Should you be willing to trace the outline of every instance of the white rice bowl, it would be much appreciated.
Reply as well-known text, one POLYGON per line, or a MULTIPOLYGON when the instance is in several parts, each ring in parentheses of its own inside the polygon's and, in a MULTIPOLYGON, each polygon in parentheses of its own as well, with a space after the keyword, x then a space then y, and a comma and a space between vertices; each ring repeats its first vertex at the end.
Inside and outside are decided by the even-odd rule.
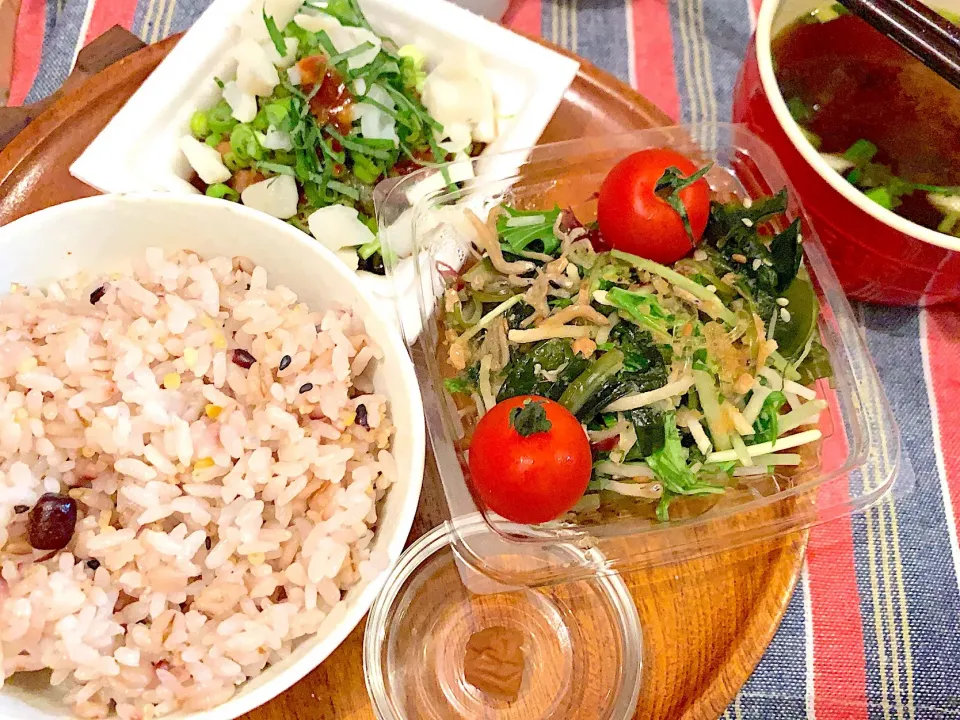
POLYGON ((45 210, 0 229, 0 287, 18 284, 0 302, 0 677, 18 670, 0 688, 0 718, 105 717, 108 706, 122 717, 144 720, 157 716, 211 720, 235 718, 286 689, 323 661, 363 617, 405 542, 416 510, 423 470, 423 412, 414 371, 395 327, 332 253, 280 221, 223 201, 156 195, 96 197, 45 210), (28 546, 26 511, 45 491, 70 494, 80 516, 70 544, 53 556, 28 546), (256 361, 248 368, 231 361, 234 348, 247 349, 256 361), (366 428, 356 421, 360 404, 367 411, 366 428))

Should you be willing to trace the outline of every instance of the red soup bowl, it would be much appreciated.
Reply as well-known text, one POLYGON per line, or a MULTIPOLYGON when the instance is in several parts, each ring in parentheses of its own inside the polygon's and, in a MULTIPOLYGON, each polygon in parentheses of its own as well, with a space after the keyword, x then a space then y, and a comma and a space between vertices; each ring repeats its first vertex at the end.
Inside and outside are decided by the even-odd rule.
POLYGON ((822 6, 822 0, 764 0, 757 21, 757 26, 735 89, 733 116, 735 121, 746 125, 774 148, 810 216, 843 287, 851 298, 868 302, 891 305, 930 305, 960 300, 960 239, 913 223, 871 201, 830 167, 808 140, 791 116, 774 75, 770 42, 782 29, 802 15, 822 6))

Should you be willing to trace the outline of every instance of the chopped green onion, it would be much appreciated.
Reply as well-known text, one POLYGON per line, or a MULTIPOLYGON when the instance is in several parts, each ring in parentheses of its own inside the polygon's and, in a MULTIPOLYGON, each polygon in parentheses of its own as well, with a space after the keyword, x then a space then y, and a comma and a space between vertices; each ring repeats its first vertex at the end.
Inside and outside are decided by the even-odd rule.
POLYGON ((787 102, 788 110, 795 121, 802 124, 809 123, 813 118, 813 111, 798 97, 792 97, 787 102))
POLYGON ((864 139, 859 139, 849 148, 843 154, 844 158, 858 166, 862 166, 872 161, 878 151, 877 146, 869 141, 864 139))
POLYGON ((877 187, 866 191, 864 195, 885 209, 892 210, 894 206, 894 199, 887 187, 877 187))
POLYGON ((226 101, 221 101, 206 113, 208 126, 211 132, 216 133, 228 133, 240 123, 232 116, 232 110, 226 101))
POLYGON ((226 200, 234 202, 240 199, 239 193, 228 185, 221 183, 217 183, 207 187, 205 194, 209 197, 226 200))
POLYGON ((371 159, 361 154, 352 155, 353 165, 352 169, 355 176, 362 182, 372 186, 383 173, 383 169, 371 159))
POLYGON ((249 162, 241 159, 232 151, 228 151, 223 156, 223 161, 227 168, 234 172, 238 170, 243 169, 249 166, 249 162))
POLYGON ((293 105, 293 98, 289 97, 284 99, 275 101, 266 105, 263 111, 269 125, 284 131, 288 131, 293 129, 293 116, 295 112, 293 105))
POLYGON ((814 148, 819 150, 822 144, 822 139, 815 133, 807 129, 801 125, 800 129, 803 135, 814 148))
MULTIPOLYGON (((368 259, 376 253, 380 251, 381 245, 379 238, 376 239, 359 247, 358 252, 359 257, 364 260, 368 259)), ((482 308, 477 304, 478 317, 482 308)))
POLYGON ((255 131, 251 125, 241 124, 236 127, 231 134, 230 141, 231 148, 238 160, 242 161, 253 160, 259 160, 263 158, 264 150, 257 139, 255 131))
POLYGON ((960 213, 952 212, 945 216, 937 228, 938 231, 943 233, 952 234, 960 218, 960 213))
POLYGON ((206 114, 202 111, 197 110, 191 117, 190 125, 191 133, 198 139, 205 139, 210 133, 210 129, 207 120, 206 114))

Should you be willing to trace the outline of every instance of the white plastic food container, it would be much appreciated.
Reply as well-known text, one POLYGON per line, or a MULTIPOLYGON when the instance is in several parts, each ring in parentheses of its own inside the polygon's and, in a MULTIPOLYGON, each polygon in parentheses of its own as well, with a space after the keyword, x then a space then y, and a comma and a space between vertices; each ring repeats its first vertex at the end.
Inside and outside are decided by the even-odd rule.
MULTIPOLYGON (((0 287, 7 289, 12 282, 37 286, 84 271, 101 272, 116 269, 143 255, 148 247, 159 247, 168 253, 188 247, 205 257, 244 255, 267 270, 269 283, 289 287, 314 310, 343 304, 352 307, 384 354, 375 371, 374 385, 387 396, 397 430, 392 447, 398 466, 397 480, 379 508, 377 529, 371 548, 389 562, 380 573, 346 591, 343 602, 315 635, 305 637, 288 657, 243 684, 227 702, 207 711, 167 715, 168 720, 232 720, 277 696, 324 661, 366 614, 403 549, 417 509, 423 473, 425 442, 423 407, 415 373, 398 332, 358 280, 331 252, 289 225, 248 208, 203 197, 158 195, 110 196, 80 200, 32 214, 0 229, 0 247, 6 261, 0 269, 0 287)), ((8 679, 0 690, 0 719, 58 720, 73 717, 45 674, 23 673, 8 679)))
MULTIPOLYGON (((189 133, 189 120, 195 110, 212 106, 222 95, 213 78, 231 77, 237 67, 231 51, 241 38, 237 19, 259 11, 265 0, 216 0, 70 169, 75 177, 104 192, 199 192, 187 181, 193 173, 179 147, 180 139, 189 133)), ((413 44, 425 52, 428 70, 448 52, 475 51, 486 69, 492 88, 498 120, 497 138, 483 154, 497 155, 535 145, 577 73, 578 63, 444 0, 360 0, 361 8, 378 34, 392 38, 399 45, 413 44)), ((373 295, 390 302, 395 295, 392 281, 363 272, 364 281, 373 295)), ((410 312, 417 313, 412 292, 396 296, 410 299, 410 312)), ((412 287, 414 273, 410 267, 407 272, 412 287)), ((499 176, 509 169, 496 168, 499 176)))

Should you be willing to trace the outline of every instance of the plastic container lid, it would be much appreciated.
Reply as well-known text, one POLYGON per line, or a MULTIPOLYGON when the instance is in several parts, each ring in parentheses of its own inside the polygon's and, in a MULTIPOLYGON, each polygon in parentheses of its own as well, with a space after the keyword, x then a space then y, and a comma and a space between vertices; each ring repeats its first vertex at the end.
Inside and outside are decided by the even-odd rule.
MULTIPOLYGON (((628 154, 648 147, 669 147, 701 162, 714 162, 707 178, 716 193, 754 199, 786 188, 791 199, 787 215, 807 220, 773 151, 742 126, 713 124, 659 129, 552 144, 508 156, 488 156, 472 163, 475 178, 455 192, 448 191, 429 168, 378 188, 376 198, 382 242, 389 248, 413 240, 421 317, 398 319, 414 359, 424 397, 428 427, 451 516, 454 520, 479 512, 490 533, 465 533, 456 521, 449 530, 459 558, 485 575, 511 585, 535 586, 590 577, 599 571, 635 569, 680 561, 768 539, 862 510, 889 492, 900 469, 900 435, 853 313, 808 221, 803 224, 805 263, 822 306, 817 326, 835 372, 831 382, 818 381, 815 392, 830 405, 819 421, 823 437, 817 464, 791 477, 778 477, 762 485, 726 493, 716 505, 689 504, 666 524, 644 511, 583 514, 540 525, 517 525, 484 508, 471 492, 465 455, 472 429, 444 390, 437 354, 440 325, 436 312, 449 272, 462 266, 470 253, 469 236, 457 228, 463 217, 457 206, 468 206, 482 218, 503 201, 524 209, 572 208, 583 222, 596 210, 595 194, 610 168, 628 154), (557 549, 565 545, 599 549, 599 553, 564 554, 557 549), (526 559, 521 568, 509 560, 519 554, 526 559)), ((398 285, 398 291, 410 293, 409 285, 398 285)))
MULTIPOLYGON (((545 720, 613 720, 633 717, 640 685, 642 641, 638 614, 631 596, 619 575, 609 573, 546 588, 506 587, 473 572, 460 561, 452 539, 481 540, 492 533, 481 514, 458 520, 455 534, 449 522, 426 534, 405 552, 370 612, 364 643, 364 670, 376 715, 383 720, 414 718, 426 720, 541 718, 545 720)), ((554 548, 561 562, 579 555, 596 555, 596 550, 580 550, 568 545, 554 548)), ((530 556, 514 555, 504 559, 520 572, 530 556)), ((581 559, 598 563, 598 557, 581 559)))

